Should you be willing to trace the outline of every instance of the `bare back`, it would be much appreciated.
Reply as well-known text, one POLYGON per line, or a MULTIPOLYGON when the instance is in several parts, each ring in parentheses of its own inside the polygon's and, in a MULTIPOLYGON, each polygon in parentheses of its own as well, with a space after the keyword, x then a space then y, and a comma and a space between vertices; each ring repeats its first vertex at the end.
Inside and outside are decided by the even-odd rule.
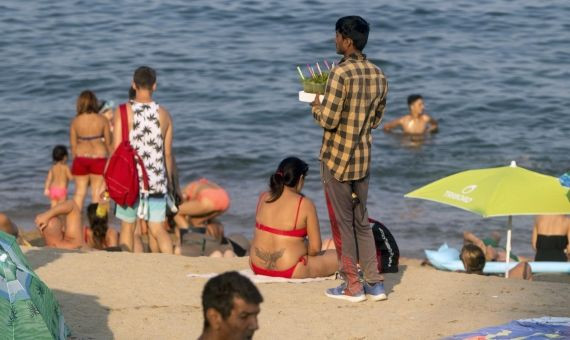
MULTIPOLYGON (((311 216, 314 211, 314 204, 308 199, 304 197, 299 205, 301 195, 284 190, 281 197, 274 202, 268 203, 269 194, 264 194, 261 198, 256 215, 256 223, 281 231, 289 232, 293 230, 306 230, 309 238, 320 246, 320 231, 318 225, 314 226, 311 216)), ((251 260, 254 265, 273 270, 284 270, 293 266, 298 262, 300 257, 308 254, 308 248, 304 237, 280 235, 256 228, 251 248, 251 260)))
POLYGON ((109 124, 106 118, 98 114, 92 113, 84 113, 74 118, 71 124, 70 131, 70 141, 73 157, 83 157, 102 158, 107 157, 111 140, 109 124))
POLYGON ((72 177, 70 170, 67 164, 58 162, 52 166, 51 171, 52 178, 51 179, 50 187, 67 188, 68 183, 72 177))
POLYGON ((536 232, 541 235, 547 235, 545 236, 554 235, 567 235, 570 230, 570 218, 563 215, 544 215, 536 217, 535 224, 536 232))

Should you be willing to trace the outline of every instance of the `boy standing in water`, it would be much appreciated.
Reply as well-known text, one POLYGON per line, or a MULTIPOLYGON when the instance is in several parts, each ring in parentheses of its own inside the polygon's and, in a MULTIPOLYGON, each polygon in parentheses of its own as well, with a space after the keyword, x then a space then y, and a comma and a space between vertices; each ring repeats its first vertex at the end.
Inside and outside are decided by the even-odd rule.
MULTIPOLYGON (((148 208, 144 211, 144 220, 148 221, 148 225, 151 236, 156 240, 161 253, 173 253, 173 247, 172 240, 163 227, 163 223, 166 219, 166 196, 168 183, 167 178, 171 178, 172 168, 172 145, 173 133, 171 117, 168 111, 154 102, 152 95, 157 86, 155 69, 145 66, 141 66, 135 71, 132 86, 135 91, 134 99, 127 104, 128 127, 130 143, 142 159, 148 176, 149 186, 149 193, 148 202, 137 201, 133 207, 116 205, 116 215, 121 221, 120 246, 129 251, 133 251, 135 226, 139 204, 145 203, 148 208)), ((114 151, 118 148, 122 140, 122 126, 120 110, 118 108, 114 116, 114 130, 113 135, 114 151)), ((141 170, 139 168, 140 188, 143 187, 141 170)))
POLYGON ((73 178, 70 170, 67 164, 68 156, 66 147, 62 145, 58 145, 53 148, 52 154, 53 164, 49 171, 45 182, 44 195, 50 199, 51 207, 53 207, 59 203, 67 200, 67 189, 69 181, 73 178))
POLYGON ((311 105, 314 119, 324 129, 320 155, 322 179, 331 222, 331 227, 339 263, 339 271, 344 283, 337 287, 328 289, 325 294, 329 297, 356 302, 363 301, 367 297, 375 301, 386 300, 382 276, 379 272, 378 260, 373 236, 366 207, 370 174, 371 146, 371 130, 379 127, 385 108, 388 88, 386 79, 381 69, 369 61, 362 52, 367 42, 369 31, 369 24, 360 16, 347 16, 339 19, 336 24, 336 51, 343 56, 339 64, 331 70, 324 94, 324 101, 320 103, 318 94, 311 105), (360 281, 357 264, 362 268, 365 278, 364 284, 360 281))
POLYGON ((422 135, 427 132, 434 133, 438 132, 438 125, 437 121, 426 113, 424 113, 424 102, 421 95, 413 94, 408 97, 407 101, 409 110, 409 114, 389 122, 384 125, 384 131, 388 132, 395 128, 400 127, 405 134, 414 135, 422 135))

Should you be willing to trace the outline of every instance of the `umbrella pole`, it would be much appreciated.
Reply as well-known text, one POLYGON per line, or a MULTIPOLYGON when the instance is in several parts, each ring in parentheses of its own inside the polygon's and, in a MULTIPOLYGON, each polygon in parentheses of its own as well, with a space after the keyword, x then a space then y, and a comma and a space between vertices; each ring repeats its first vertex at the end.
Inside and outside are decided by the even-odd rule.
POLYGON ((512 216, 509 216, 508 219, 507 233, 506 254, 506 260, 505 278, 509 278, 509 265, 510 261, 511 245, 512 222, 512 216))

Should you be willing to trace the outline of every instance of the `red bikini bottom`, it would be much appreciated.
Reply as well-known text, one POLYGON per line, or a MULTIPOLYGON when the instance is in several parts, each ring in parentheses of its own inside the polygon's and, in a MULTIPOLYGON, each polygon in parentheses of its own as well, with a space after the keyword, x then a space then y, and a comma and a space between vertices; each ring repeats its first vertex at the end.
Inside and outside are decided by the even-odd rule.
POLYGON ((258 275, 262 275, 274 277, 292 278, 293 273, 298 264, 301 263, 306 266, 307 264, 307 260, 305 255, 300 257, 298 262, 290 268, 285 270, 272 270, 261 268, 257 266, 250 261, 250 266, 253 272, 258 275))

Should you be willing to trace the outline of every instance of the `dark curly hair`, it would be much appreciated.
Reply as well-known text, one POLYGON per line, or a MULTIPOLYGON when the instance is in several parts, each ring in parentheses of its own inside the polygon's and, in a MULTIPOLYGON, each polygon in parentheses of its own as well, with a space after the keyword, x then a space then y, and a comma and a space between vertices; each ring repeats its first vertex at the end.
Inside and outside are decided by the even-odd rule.
POLYGON ((212 308, 219 312, 224 320, 228 318, 234 306, 233 301, 235 297, 239 297, 249 304, 254 304, 258 305, 263 302, 263 297, 255 285, 246 277, 235 271, 231 271, 219 275, 210 279, 206 284, 202 293, 202 303, 204 319, 204 330, 210 326, 206 316, 207 311, 212 308))

